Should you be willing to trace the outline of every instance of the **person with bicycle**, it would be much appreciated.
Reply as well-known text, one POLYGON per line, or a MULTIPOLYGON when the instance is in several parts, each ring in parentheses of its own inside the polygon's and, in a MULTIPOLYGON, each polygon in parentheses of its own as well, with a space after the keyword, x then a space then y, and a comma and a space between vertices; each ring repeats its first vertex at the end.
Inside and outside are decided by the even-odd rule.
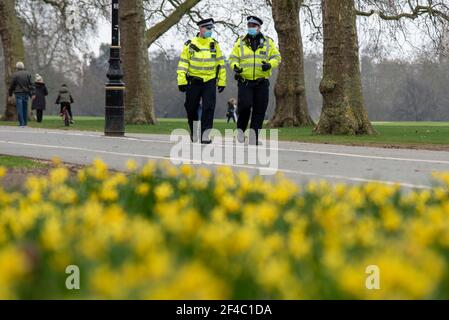
POLYGON ((66 84, 63 84, 60 90, 57 98, 56 103, 60 105, 60 113, 61 117, 64 117, 64 112, 65 110, 68 114, 70 119, 70 123, 73 124, 74 123, 73 116, 71 108, 71 104, 73 104, 74 100, 66 84))

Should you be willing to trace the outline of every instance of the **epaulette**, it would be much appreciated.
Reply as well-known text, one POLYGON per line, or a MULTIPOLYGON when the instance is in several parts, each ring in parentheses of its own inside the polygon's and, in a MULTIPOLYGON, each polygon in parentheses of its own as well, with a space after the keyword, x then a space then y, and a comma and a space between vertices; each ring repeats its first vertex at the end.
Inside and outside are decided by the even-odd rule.
POLYGON ((189 48, 189 50, 199 52, 200 50, 193 42, 192 44, 192 40, 188 40, 185 44, 185 46, 188 46, 189 48))

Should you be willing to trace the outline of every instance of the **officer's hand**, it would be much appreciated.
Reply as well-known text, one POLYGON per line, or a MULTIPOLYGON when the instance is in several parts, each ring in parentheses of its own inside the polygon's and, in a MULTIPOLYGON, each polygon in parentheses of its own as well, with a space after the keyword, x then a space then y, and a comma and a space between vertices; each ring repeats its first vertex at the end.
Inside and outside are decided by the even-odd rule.
POLYGON ((225 90, 225 87, 223 86, 218 86, 218 92, 221 93, 225 90))
POLYGON ((180 92, 186 92, 187 91, 187 87, 189 86, 185 85, 179 85, 178 87, 180 92))
POLYGON ((243 72, 243 68, 239 68, 236 64, 234 67, 234 71, 238 74, 241 74, 243 72))
POLYGON ((270 63, 263 61, 262 64, 262 69, 263 71, 267 71, 271 69, 272 67, 270 63))

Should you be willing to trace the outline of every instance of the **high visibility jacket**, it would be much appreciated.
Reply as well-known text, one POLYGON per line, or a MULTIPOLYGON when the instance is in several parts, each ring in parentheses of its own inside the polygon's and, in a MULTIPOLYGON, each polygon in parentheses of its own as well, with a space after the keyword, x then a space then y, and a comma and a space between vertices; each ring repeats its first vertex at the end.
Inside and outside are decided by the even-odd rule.
POLYGON ((177 71, 178 79, 178 85, 184 85, 188 84, 188 77, 192 77, 201 78, 205 83, 217 77, 217 86, 226 86, 226 71, 225 60, 219 45, 215 39, 211 38, 206 38, 196 37, 191 40, 186 42, 180 57, 177 71))
POLYGON ((243 69, 241 76, 246 80, 255 80, 263 78, 266 79, 270 78, 273 69, 278 67, 281 61, 281 55, 273 40, 269 37, 265 36, 261 36, 261 42, 257 50, 253 51, 249 42, 248 36, 240 36, 236 43, 230 57, 230 66, 232 71, 235 66, 243 69), (262 70, 262 62, 264 61, 270 63, 272 67, 272 69, 265 71, 262 70))

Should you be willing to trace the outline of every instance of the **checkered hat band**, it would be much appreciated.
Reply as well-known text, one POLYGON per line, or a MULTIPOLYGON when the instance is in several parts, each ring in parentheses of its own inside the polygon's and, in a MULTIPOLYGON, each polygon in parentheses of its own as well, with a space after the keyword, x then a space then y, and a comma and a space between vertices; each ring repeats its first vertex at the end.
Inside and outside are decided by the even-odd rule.
POLYGON ((248 23, 252 23, 255 24, 260 25, 260 21, 257 20, 253 18, 250 18, 248 21, 248 23))

